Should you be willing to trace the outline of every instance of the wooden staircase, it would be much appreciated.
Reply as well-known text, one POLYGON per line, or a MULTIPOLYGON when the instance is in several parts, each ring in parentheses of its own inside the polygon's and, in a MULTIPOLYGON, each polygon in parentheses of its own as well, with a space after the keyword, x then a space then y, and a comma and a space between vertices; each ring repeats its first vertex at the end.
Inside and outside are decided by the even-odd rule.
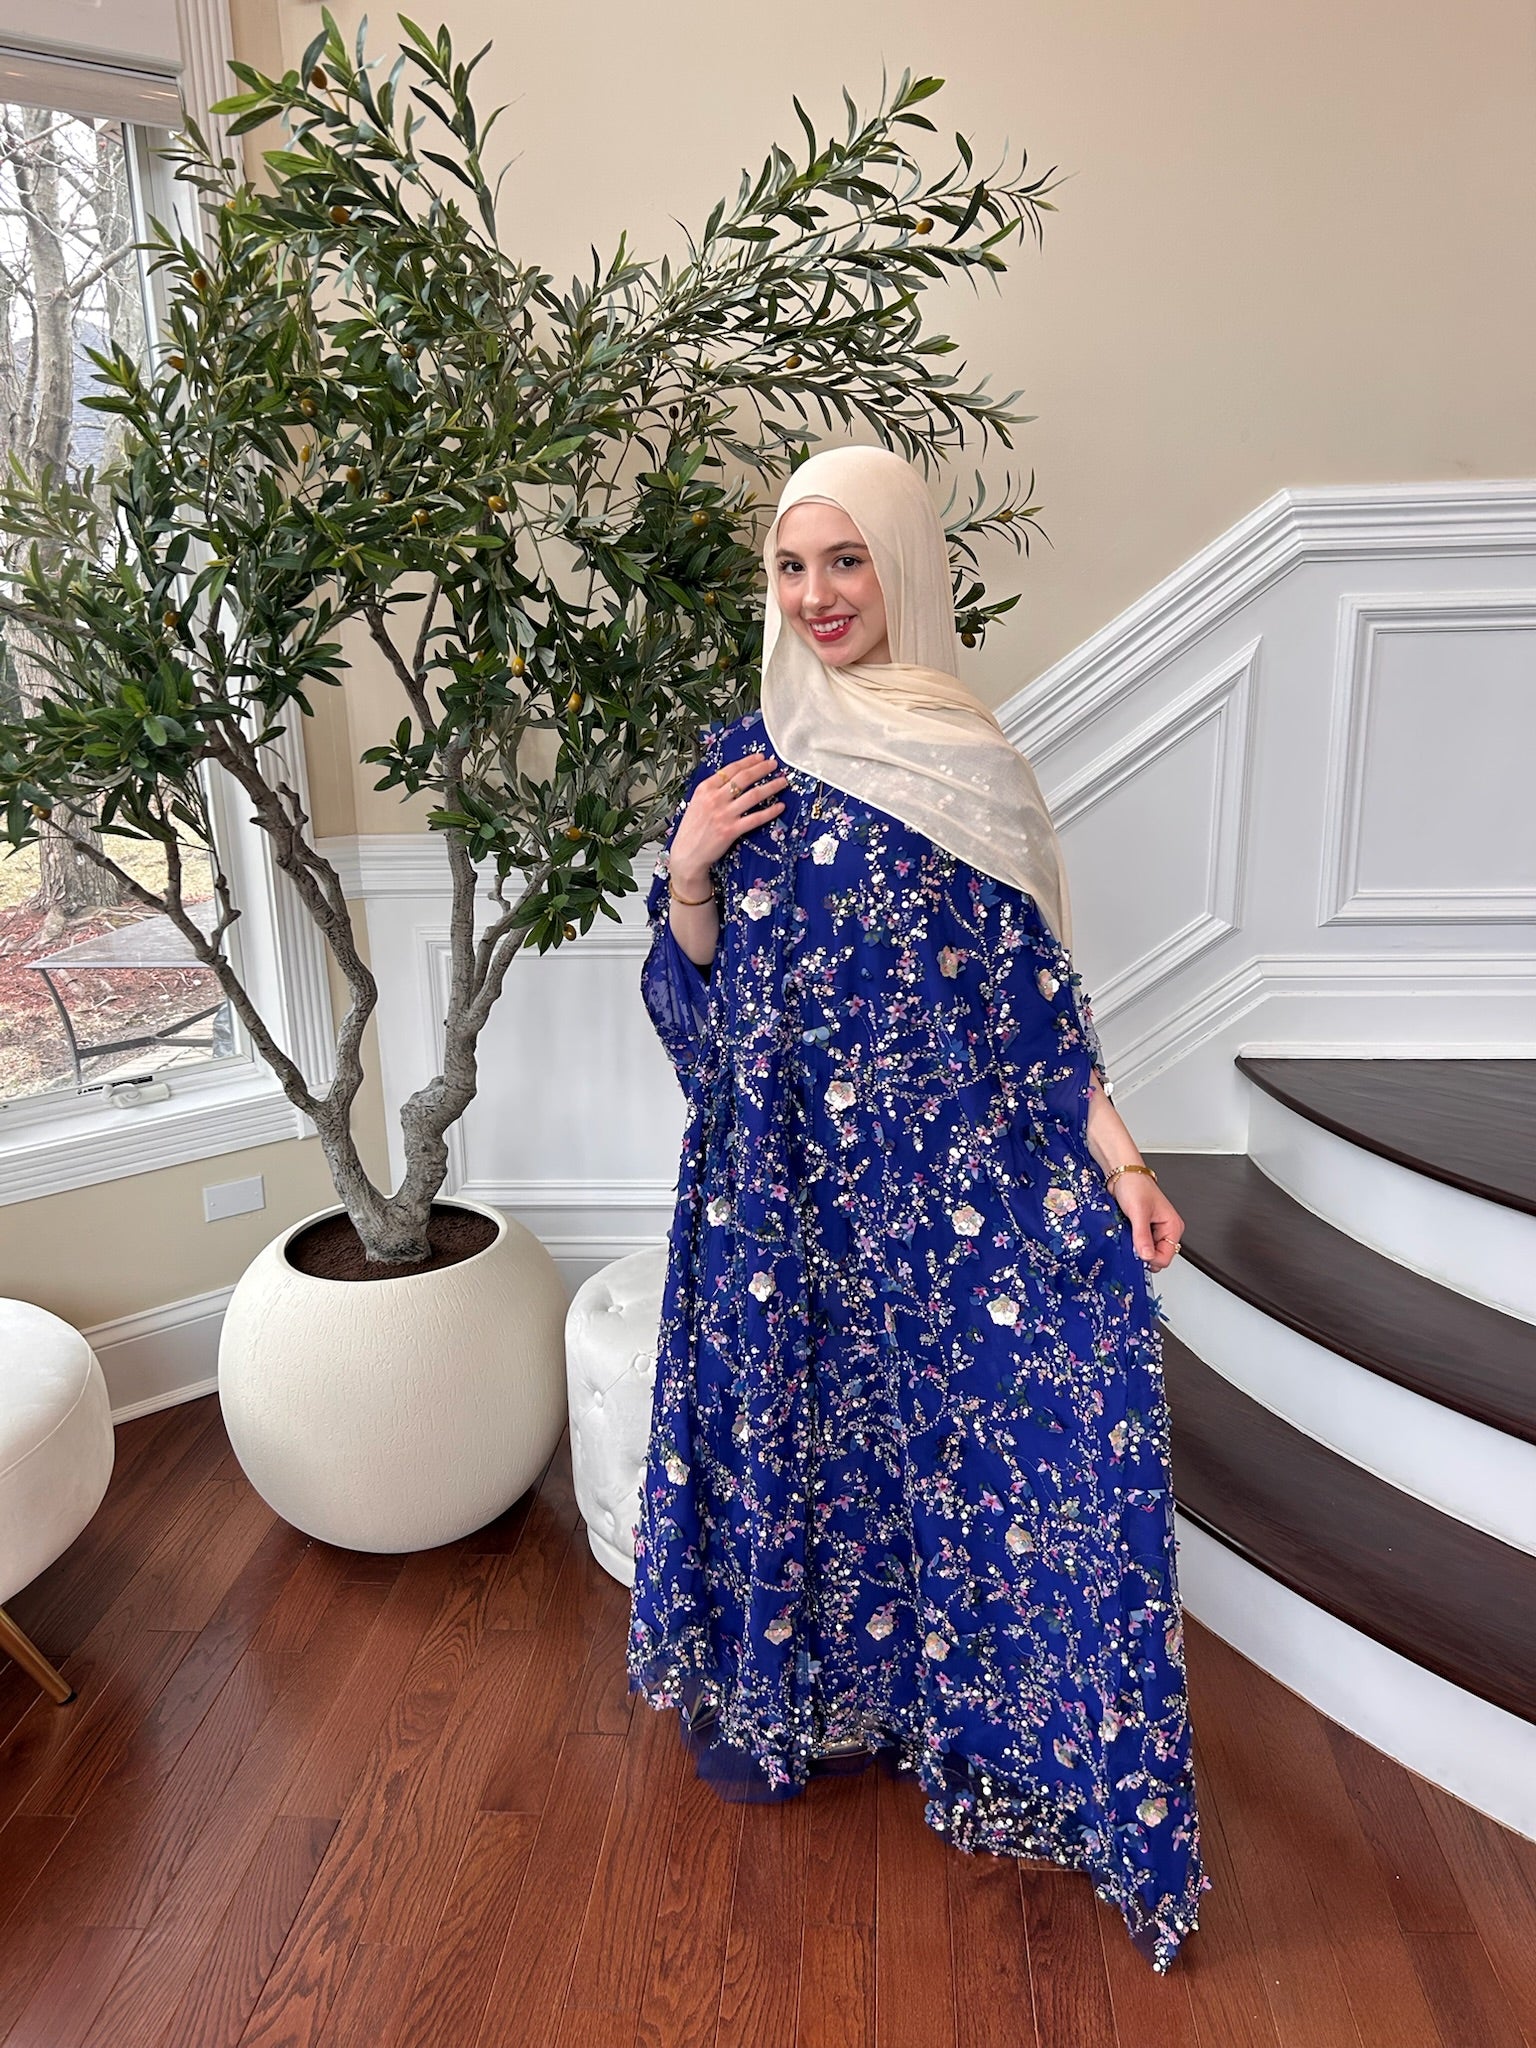
POLYGON ((1189 1610, 1335 1719, 1496 1818, 1536 1838, 1536 1061, 1243 1059, 1237 1063, 1254 1094, 1249 1155, 1152 1154, 1152 1164, 1187 1225, 1181 1258, 1159 1280, 1181 1534, 1181 1582, 1189 1610))

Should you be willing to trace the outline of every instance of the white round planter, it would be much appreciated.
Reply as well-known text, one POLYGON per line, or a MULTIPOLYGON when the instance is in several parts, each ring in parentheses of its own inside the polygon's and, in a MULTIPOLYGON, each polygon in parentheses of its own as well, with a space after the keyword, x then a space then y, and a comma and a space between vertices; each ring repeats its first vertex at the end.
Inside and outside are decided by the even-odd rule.
POLYGON ((563 1324, 567 1293, 552 1257, 530 1230, 495 1210, 455 1198, 454 1205, 486 1216, 499 1225, 498 1237, 473 1257, 432 1272, 353 1282, 310 1276, 289 1265, 284 1249, 299 1232, 340 1209, 323 1210, 289 1227, 263 1249, 240 1279, 225 1314, 219 1352, 219 1395, 232 1448, 258 1494, 286 1521, 329 1544, 366 1552, 426 1549, 474 1531, 499 1515, 531 1485, 552 1453, 566 1420, 563 1324))

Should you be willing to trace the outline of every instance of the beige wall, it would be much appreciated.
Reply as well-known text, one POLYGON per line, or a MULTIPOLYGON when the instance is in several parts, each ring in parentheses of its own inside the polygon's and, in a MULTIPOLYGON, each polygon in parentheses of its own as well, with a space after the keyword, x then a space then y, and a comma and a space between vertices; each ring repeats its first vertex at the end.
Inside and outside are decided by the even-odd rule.
POLYGON ((0 1209, 0 1295, 33 1301, 81 1328, 232 1284, 257 1251, 285 1225, 334 1201, 318 1140, 260 1145, 229 1155, 112 1181, 0 1209), (266 1209, 208 1224, 203 1217, 202 1186, 259 1174, 265 1178, 266 1209))
MULTIPOLYGON (((481 104, 510 103, 491 144, 517 156, 503 190, 507 245, 562 275, 626 228, 642 254, 679 246, 673 215, 696 221, 773 139, 800 141, 789 98, 796 91, 823 126, 837 115, 842 83, 866 106, 878 91, 881 65, 943 74, 950 83, 928 110, 993 151, 1008 138, 1066 174, 1040 250, 1024 247, 999 292, 936 288, 931 315, 965 342, 973 364, 1039 418, 1019 438, 1051 535, 1022 570, 1023 603, 975 663, 974 687, 995 704, 1045 669, 1281 485, 1536 475, 1536 250, 1536 12, 1523 0, 1295 0, 1166 0, 1071 6, 996 0, 943 9, 911 0, 782 0, 773 8, 607 0, 510 11, 498 0, 439 0, 464 54, 495 38, 481 71, 481 104)), ((312 0, 259 0, 277 7, 289 63, 319 25, 312 0)), ((400 829, 391 799, 359 795, 357 829, 400 829)), ((351 33, 361 8, 344 0, 333 10, 351 33)), ((382 39, 390 16, 373 8, 370 33, 382 39)))
MULTIPOLYGON (((1007 138, 1066 173, 1041 251, 1025 247, 998 293, 936 290, 931 317, 963 340, 974 367, 1040 417, 1020 435, 1051 537, 1021 570, 1025 601, 976 662, 971 680, 993 704, 1015 692, 1281 485, 1536 475, 1535 283, 1530 224, 1536 213, 1536 13, 1522 0, 1329 0, 1185 0, 1072 7, 994 0, 944 10, 906 0, 782 0, 774 9, 608 1, 510 12, 497 0, 441 0, 463 52, 492 37, 481 103, 511 102, 498 136, 516 160, 503 192, 508 245, 562 273, 627 229, 642 253, 679 246, 672 215, 695 220, 775 138, 796 142, 792 91, 826 124, 844 81, 867 106, 886 63, 948 77, 934 111, 993 150, 1007 138)), ((278 1225, 329 1198, 314 1142, 261 1149, 0 1211, 0 1283, 87 1323, 225 1283, 278 1225), (212 1227, 201 1222, 201 1185, 253 1171, 268 1174, 268 1212, 212 1227)), ((354 766, 358 750, 398 721, 398 706, 363 651, 346 704, 327 699, 310 744, 317 824, 323 832, 401 831, 408 815, 354 766)), ((293 63, 320 23, 312 0, 235 0, 237 44, 257 64, 293 63)), ((350 34, 359 10, 346 0, 335 10, 350 34)))

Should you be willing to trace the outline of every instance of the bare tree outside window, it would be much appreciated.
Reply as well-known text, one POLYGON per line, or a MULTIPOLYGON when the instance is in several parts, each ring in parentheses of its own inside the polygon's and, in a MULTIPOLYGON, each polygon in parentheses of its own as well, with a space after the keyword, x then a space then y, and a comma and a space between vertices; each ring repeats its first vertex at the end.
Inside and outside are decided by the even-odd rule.
MULTIPOLYGON (((102 469, 115 455, 121 422, 80 403, 93 386, 89 350, 119 346, 142 360, 147 330, 128 136, 120 122, 30 106, 0 104, 0 463, 71 474, 102 469)), ((212 975, 170 960, 140 965, 162 934, 130 932, 113 946, 112 936, 147 919, 113 876, 70 845, 62 833, 46 828, 37 844, 0 857, 0 1101, 207 1057, 215 1039, 208 1008, 219 1001, 212 975)), ((0 719, 21 715, 49 693, 53 682, 18 627, 0 625, 0 719)), ((165 878, 162 849, 110 834, 112 856, 153 889, 165 878)), ((189 903, 212 896, 206 855, 188 846, 189 903)), ((94 838, 90 818, 70 817, 72 830, 94 838)))

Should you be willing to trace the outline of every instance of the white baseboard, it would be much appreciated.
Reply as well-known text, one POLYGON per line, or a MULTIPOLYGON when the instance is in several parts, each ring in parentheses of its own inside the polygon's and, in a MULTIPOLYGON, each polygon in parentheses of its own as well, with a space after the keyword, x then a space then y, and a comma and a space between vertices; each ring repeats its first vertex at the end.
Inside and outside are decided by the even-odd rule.
POLYGON ((110 1320, 83 1332, 103 1367, 115 1425, 216 1391, 218 1345, 223 1313, 234 1288, 229 1286, 110 1320))

